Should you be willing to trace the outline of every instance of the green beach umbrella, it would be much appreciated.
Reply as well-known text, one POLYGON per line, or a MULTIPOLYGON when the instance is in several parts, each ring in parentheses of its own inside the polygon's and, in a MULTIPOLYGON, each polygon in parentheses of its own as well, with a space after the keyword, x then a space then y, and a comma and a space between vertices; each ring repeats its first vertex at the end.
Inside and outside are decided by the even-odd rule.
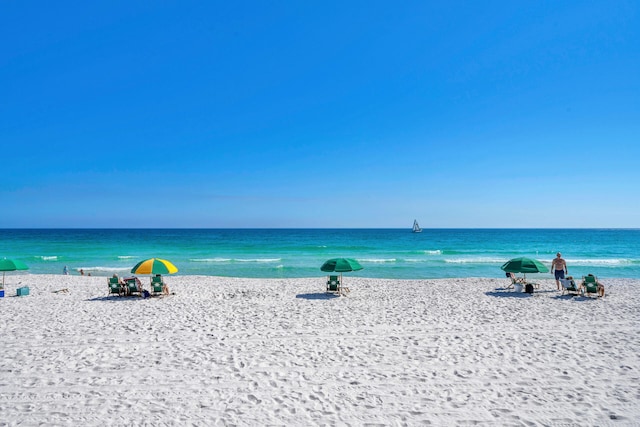
POLYGON ((8 271, 24 270, 28 270, 28 266, 20 261, 8 259, 4 258, 4 259, 0 260, 0 269, 3 273, 3 279, 2 283, 3 289, 5 282, 5 272, 8 271))
POLYGON ((326 261, 321 267, 321 271, 326 272, 336 272, 340 273, 340 283, 342 283, 342 272, 348 272, 362 270, 363 268, 356 260, 349 258, 334 258, 326 261))
POLYGON ((152 258, 141 261, 132 268, 131 273, 136 274, 174 274, 179 270, 171 262, 163 259, 156 258, 152 258))
POLYGON ((506 272, 517 273, 533 273, 548 272, 549 270, 546 266, 539 261, 531 258, 523 257, 518 257, 520 258, 515 258, 508 261, 502 265, 501 269, 506 272))
POLYGON ((362 270, 363 268, 356 260, 349 258, 334 258, 326 261, 321 267, 321 271, 328 272, 346 272, 362 270))

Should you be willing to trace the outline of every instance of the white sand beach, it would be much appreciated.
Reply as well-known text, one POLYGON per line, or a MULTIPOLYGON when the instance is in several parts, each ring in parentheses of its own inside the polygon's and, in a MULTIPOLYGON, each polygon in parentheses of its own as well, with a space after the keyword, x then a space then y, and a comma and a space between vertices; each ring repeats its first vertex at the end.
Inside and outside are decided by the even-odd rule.
POLYGON ((604 299, 561 296, 551 279, 541 280, 541 289, 532 295, 503 290, 507 279, 389 280, 344 277, 352 292, 346 297, 331 297, 324 293, 324 279, 245 279, 193 276, 167 277, 173 296, 151 298, 107 296, 106 277, 7 275, 6 296, 0 299, 2 365, 0 369, 0 425, 228 425, 251 426, 274 425, 449 425, 542 426, 577 425, 619 426, 640 425, 640 280, 604 279, 607 295, 604 299), (30 296, 16 297, 16 286, 30 286, 30 296))

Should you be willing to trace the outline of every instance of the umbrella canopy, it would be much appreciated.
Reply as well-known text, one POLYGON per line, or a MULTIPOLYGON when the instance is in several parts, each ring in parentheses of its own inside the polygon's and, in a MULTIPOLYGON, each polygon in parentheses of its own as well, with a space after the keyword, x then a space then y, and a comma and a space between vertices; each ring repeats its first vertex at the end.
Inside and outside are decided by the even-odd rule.
POLYGON ((5 278, 5 272, 8 271, 23 270, 27 270, 28 266, 20 261, 8 259, 4 258, 4 259, 0 260, 0 269, 3 273, 3 278, 2 285, 4 288, 5 278))
POLYGON ((171 262, 163 259, 155 258, 145 260, 141 261, 132 268, 131 273, 136 274, 172 274, 177 272, 179 270, 171 262))
POLYGON ((363 268, 356 260, 349 258, 334 258, 326 261, 321 267, 321 271, 328 272, 346 272, 362 270, 363 268))
POLYGON ((501 269, 506 272, 519 273, 533 273, 548 272, 549 270, 547 267, 537 260, 531 258, 523 257, 518 257, 520 258, 515 258, 508 261, 502 265, 501 269))

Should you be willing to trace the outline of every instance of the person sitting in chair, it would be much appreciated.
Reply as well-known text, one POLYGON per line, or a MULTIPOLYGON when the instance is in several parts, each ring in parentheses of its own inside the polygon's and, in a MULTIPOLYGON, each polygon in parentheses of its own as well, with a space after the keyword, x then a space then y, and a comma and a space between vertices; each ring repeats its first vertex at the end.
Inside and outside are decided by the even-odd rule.
POLYGON ((597 285, 597 293, 598 297, 603 297, 605 296, 605 292, 604 285, 600 282, 598 280, 597 285))
POLYGON ((512 280, 512 283, 516 283, 525 284, 525 280, 524 278, 516 277, 516 275, 515 274, 511 272, 507 272, 506 275, 506 276, 512 280))

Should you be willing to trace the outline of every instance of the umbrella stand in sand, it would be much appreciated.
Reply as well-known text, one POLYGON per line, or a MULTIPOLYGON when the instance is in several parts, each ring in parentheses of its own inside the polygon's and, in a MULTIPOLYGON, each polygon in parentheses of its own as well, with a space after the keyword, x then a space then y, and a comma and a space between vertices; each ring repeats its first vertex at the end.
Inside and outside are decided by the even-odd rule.
POLYGON ((152 258, 141 261, 132 268, 131 273, 136 274, 152 275, 159 274, 173 274, 178 271, 177 267, 169 261, 163 259, 157 258, 152 258))
POLYGON ((27 270, 28 266, 21 262, 22 261, 12 260, 4 258, 4 259, 0 260, 0 269, 3 273, 2 288, 4 288, 5 280, 5 271, 27 270))
POLYGON ((356 260, 349 258, 334 258, 326 261, 321 267, 321 271, 326 272, 335 272, 340 273, 340 286, 342 286, 342 273, 345 272, 358 271, 364 269, 356 260))
POLYGON ((539 261, 531 258, 523 257, 518 257, 520 258, 515 258, 508 261, 502 265, 501 269, 506 272, 517 273, 523 273, 526 280, 526 273, 533 273, 548 272, 549 270, 546 266, 539 261))

